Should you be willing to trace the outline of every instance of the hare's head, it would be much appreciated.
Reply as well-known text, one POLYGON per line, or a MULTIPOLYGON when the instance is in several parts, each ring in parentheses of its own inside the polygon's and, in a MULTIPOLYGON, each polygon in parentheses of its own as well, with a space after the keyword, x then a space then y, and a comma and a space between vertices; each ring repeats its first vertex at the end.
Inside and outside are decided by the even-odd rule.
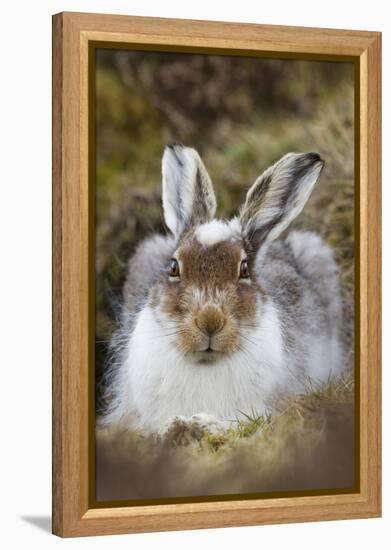
POLYGON ((245 202, 236 217, 228 221, 215 219, 216 201, 211 180, 197 152, 178 144, 166 146, 162 162, 163 180, 163 202, 165 221, 175 238, 175 251, 157 285, 152 289, 151 304, 167 327, 171 327, 170 334, 174 339, 176 347, 194 361, 200 363, 213 363, 225 355, 236 351, 246 346, 246 339, 257 328, 263 305, 267 299, 255 273, 255 257, 260 247, 276 238, 302 210, 323 167, 323 162, 316 153, 286 155, 262 174, 248 191, 245 202))

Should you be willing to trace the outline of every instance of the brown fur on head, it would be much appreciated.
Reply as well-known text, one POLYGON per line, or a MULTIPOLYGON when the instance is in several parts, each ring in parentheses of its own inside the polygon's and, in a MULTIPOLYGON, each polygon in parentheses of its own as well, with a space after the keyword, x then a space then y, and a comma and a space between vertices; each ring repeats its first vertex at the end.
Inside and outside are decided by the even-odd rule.
POLYGON ((255 272, 255 255, 261 245, 265 242, 276 238, 300 212, 308 198, 323 166, 323 162, 317 154, 288 154, 258 178, 249 191, 239 217, 228 222, 213 220, 216 204, 212 183, 197 152, 181 145, 175 144, 167 147, 163 157, 163 204, 166 223, 176 238, 177 247, 170 264, 152 293, 151 305, 159 310, 173 325, 177 337, 176 345, 182 352, 191 354, 201 362, 212 362, 224 353, 231 353, 241 348, 242 329, 256 326, 258 310, 265 298, 255 272))
POLYGON ((179 266, 179 274, 175 277, 166 274, 162 278, 157 291, 160 297, 158 304, 161 311, 170 319, 177 323, 178 336, 177 343, 179 349, 186 353, 198 353, 200 360, 208 362, 218 358, 220 353, 228 353, 238 350, 240 345, 239 326, 255 324, 256 304, 259 294, 259 288, 255 280, 249 277, 243 278, 240 274, 242 263, 247 257, 239 239, 235 239, 222 241, 207 247, 193 234, 180 244, 175 253, 175 259, 179 266))

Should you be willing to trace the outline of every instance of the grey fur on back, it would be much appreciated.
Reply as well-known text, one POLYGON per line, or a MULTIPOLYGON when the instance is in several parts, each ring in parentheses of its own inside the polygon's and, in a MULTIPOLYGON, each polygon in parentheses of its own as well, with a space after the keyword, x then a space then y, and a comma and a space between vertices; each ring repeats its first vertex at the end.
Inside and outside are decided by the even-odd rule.
MULTIPOLYGON (((123 291, 123 312, 127 318, 127 312, 131 312, 138 313, 142 308, 148 296, 148 291, 167 267, 169 260, 172 256, 176 246, 174 238, 170 236, 156 235, 152 235, 142 241, 129 261, 127 271, 127 275, 123 291)), ((128 323, 130 319, 126 319, 128 328, 131 329, 128 323)))
POLYGON ((319 358, 319 371, 328 361, 329 369, 335 372, 341 352, 339 338, 342 316, 342 306, 338 276, 338 269, 331 250, 319 236, 312 232, 292 231, 286 239, 274 241, 257 255, 257 270, 259 282, 278 308, 280 320, 285 337, 286 345, 290 355, 295 361, 294 368, 305 376, 308 364, 314 359, 312 354, 317 352, 307 345, 303 335, 311 339, 315 337, 325 338, 335 343, 335 357, 319 358), (308 349, 312 349, 309 357, 308 349))

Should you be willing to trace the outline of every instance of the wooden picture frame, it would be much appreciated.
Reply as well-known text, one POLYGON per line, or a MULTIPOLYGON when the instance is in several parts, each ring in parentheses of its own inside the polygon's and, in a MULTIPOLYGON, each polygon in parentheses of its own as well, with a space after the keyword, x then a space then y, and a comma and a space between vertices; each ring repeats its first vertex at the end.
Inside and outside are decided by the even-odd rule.
POLYGON ((376 32, 288 27, 73 13, 62 13, 53 16, 53 533, 62 537, 137 532, 253 525, 293 522, 378 517, 381 513, 381 470, 380 287, 381 113, 381 34, 376 32), (357 298, 359 305, 358 332, 359 375, 357 387, 359 408, 359 486, 355 493, 164 504, 109 508, 91 507, 89 480, 89 443, 94 414, 91 404, 90 364, 93 357, 91 333, 93 278, 91 274, 91 243, 93 236, 91 206, 94 176, 89 169, 92 146, 89 115, 89 84, 92 48, 114 43, 139 45, 151 49, 166 48, 181 51, 246 52, 252 55, 295 57, 326 60, 343 56, 356 65, 356 122, 359 126, 356 148, 356 177, 359 184, 359 233, 357 298))

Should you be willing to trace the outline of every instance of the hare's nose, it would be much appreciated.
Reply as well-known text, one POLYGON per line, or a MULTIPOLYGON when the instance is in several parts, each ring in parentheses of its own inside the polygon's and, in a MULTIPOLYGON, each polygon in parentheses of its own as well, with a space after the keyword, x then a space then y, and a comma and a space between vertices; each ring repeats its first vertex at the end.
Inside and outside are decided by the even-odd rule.
POLYGON ((225 317, 221 309, 215 306, 208 305, 203 307, 196 317, 195 322, 198 328, 204 333, 209 336, 212 336, 222 330, 225 324, 225 317))

